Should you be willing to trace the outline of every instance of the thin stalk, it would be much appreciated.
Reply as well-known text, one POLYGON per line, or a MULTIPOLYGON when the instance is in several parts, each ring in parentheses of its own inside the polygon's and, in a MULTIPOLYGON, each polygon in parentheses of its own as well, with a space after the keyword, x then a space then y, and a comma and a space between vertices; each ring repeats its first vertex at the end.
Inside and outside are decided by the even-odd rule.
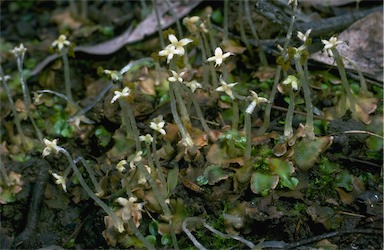
POLYGON ((175 93, 174 84, 169 84, 170 88, 169 90, 171 102, 171 111, 176 124, 178 127, 182 136, 183 140, 185 140, 191 138, 184 126, 178 114, 176 106, 176 102, 175 93))
POLYGON ((364 76, 359 66, 352 60, 346 57, 344 57, 348 62, 352 64, 353 68, 357 71, 359 78, 360 82, 361 92, 364 96, 367 96, 369 94, 366 81, 364 76))
MULTIPOLYGON (((157 154, 156 144, 157 142, 157 132, 153 133, 152 149, 152 153, 150 147, 147 143, 146 145, 148 153, 148 163, 150 163, 153 167, 153 163, 152 156, 153 154, 153 157, 157 171, 160 181, 163 187, 166 187, 166 182, 164 174, 162 170, 158 155, 157 154)), ((163 190, 162 197, 165 197, 166 193, 164 189, 163 190)))
POLYGON ((244 43, 252 58, 254 57, 254 55, 253 50, 252 50, 248 39, 247 38, 244 27, 243 19, 244 15, 243 10, 243 1, 239 1, 239 6, 238 11, 239 19, 240 31, 241 39, 244 43))
POLYGON ((85 20, 87 20, 88 12, 88 0, 81 0, 81 17, 85 20))
POLYGON ((210 135, 210 129, 207 124, 200 108, 200 106, 191 90, 188 91, 188 92, 190 99, 190 101, 191 99, 193 104, 197 115, 202 125, 203 129, 207 135, 210 135))
POLYGON ((211 46, 211 50, 213 51, 217 48, 217 44, 214 36, 215 34, 214 30, 215 30, 212 25, 211 21, 211 17, 210 14, 207 18, 207 24, 209 32, 208 33, 211 46))
POLYGON ((357 119, 357 115, 355 107, 355 101, 353 96, 352 91, 350 87, 347 79, 343 61, 337 49, 335 48, 331 48, 332 53, 337 65, 338 70, 342 81, 343 86, 347 94, 347 96, 349 100, 349 107, 353 117, 357 119))
MULTIPOLYGON (((217 74, 215 68, 213 64, 209 63, 209 66, 211 74, 212 79, 213 87, 216 88, 218 87, 217 74)), ((201 35, 203 39, 206 48, 210 47, 209 46, 209 44, 206 38, 205 33, 202 32, 201 35)), ((210 41, 212 45, 212 40, 210 37, 210 41)), ((209 32, 209 36, 211 36, 211 32, 209 32)), ((213 47, 212 51, 214 51, 216 47, 214 49, 213 47)), ((211 50, 210 51, 209 49, 211 55, 212 55, 211 50)), ((208 57, 204 57, 206 61, 206 59, 208 57)))
POLYGON ((136 146, 136 150, 139 151, 141 150, 141 145, 139 137, 139 132, 137 128, 135 117, 132 108, 129 103, 123 100, 119 99, 118 100, 120 105, 122 109, 122 115, 125 125, 126 125, 127 137, 134 140, 136 146))
POLYGON ((290 90, 290 102, 289 104, 287 113, 284 126, 284 135, 286 140, 289 140, 293 135, 292 121, 293 117, 294 110, 295 106, 295 102, 294 98, 295 98, 294 92, 291 88, 290 90))
POLYGON ((309 140, 313 140, 314 138, 313 116, 313 107, 311 99, 311 95, 309 85, 308 76, 303 69, 301 61, 301 55, 300 53, 296 53, 294 57, 296 71, 297 71, 299 76, 301 85, 303 89, 304 97, 306 108, 306 113, 307 111, 305 130, 309 140))
POLYGON ((229 0, 224 0, 224 41, 227 41, 228 39, 228 32, 229 16, 229 0))
POLYGON ((64 66, 64 71, 65 87, 66 95, 71 102, 72 103, 74 103, 73 97, 72 95, 71 88, 70 71, 68 57, 66 49, 65 51, 61 53, 64 66))
POLYGON ((161 48, 165 48, 165 41, 164 37, 162 33, 162 29, 161 25, 159 12, 157 6, 157 0, 152 0, 153 4, 153 6, 155 13, 157 25, 158 26, 157 28, 159 36, 161 48))
POLYGON ((57 150, 65 155, 78 180, 80 184, 86 192, 112 219, 115 226, 118 230, 119 232, 123 232, 124 230, 123 222, 118 218, 108 206, 98 197, 95 194, 89 187, 85 181, 76 165, 73 160, 71 156, 66 149, 65 149, 61 147, 57 147, 57 150))
POLYGON ((208 87, 208 71, 206 63, 207 55, 205 47, 203 40, 202 35, 200 31, 197 31, 196 33, 198 37, 199 43, 199 47, 201 51, 202 55, 202 59, 204 63, 203 62, 202 68, 203 66, 203 85, 206 87, 208 87))
POLYGON ((238 130, 239 116, 239 110, 238 101, 235 97, 235 99, 232 99, 233 112, 232 129, 237 131, 238 130))
POLYGON ((38 138, 40 142, 43 142, 43 136, 34 119, 30 111, 31 101, 31 100, 27 84, 26 84, 23 72, 23 68, 24 54, 22 56, 20 55, 16 56, 17 60, 18 69, 20 77, 20 81, 22 88, 24 100, 27 112, 27 114, 34 128, 38 138))
POLYGON ((28 147, 25 136, 23 130, 21 126, 20 120, 18 116, 12 96, 10 89, 7 83, 7 77, 5 76, 2 68, 0 64, 0 77, 2 81, 3 85, 4 88, 7 95, 11 110, 14 117, 14 121, 19 135, 20 135, 21 142, 25 149, 29 148, 28 147))
POLYGON ((184 125, 188 125, 191 124, 188 112, 185 104, 182 98, 182 94, 183 92, 181 88, 180 87, 180 83, 178 82, 176 82, 169 85, 172 85, 176 99, 177 102, 179 107, 181 118, 183 122, 184 125))
POLYGON ((250 26, 252 34, 253 34, 254 38, 258 43, 259 45, 257 49, 261 64, 264 65, 268 65, 268 62, 262 46, 260 42, 260 39, 258 35, 255 27, 251 17, 249 6, 249 1, 247 0, 245 0, 245 7, 246 17, 247 21, 250 26))
POLYGON ((98 196, 103 196, 104 192, 100 185, 98 181, 96 180, 94 171, 93 170, 89 165, 84 158, 80 156, 81 157, 76 158, 74 161, 76 164, 78 161, 82 161, 81 162, 84 166, 87 171, 90 178, 96 190, 97 197, 98 196))
POLYGON ((252 143, 251 128, 251 114, 250 114, 247 112, 245 112, 244 115, 244 121, 246 138, 246 142, 247 142, 245 151, 244 156, 245 160, 249 160, 251 156, 251 147, 252 143))
POLYGON ((265 110, 264 116, 264 120, 262 125, 257 132, 257 135, 263 135, 267 131, 270 124, 270 118, 272 107, 277 90, 277 87, 280 80, 281 75, 282 67, 279 65, 276 70, 273 87, 272 87, 269 99, 269 103, 267 103, 265 110))
POLYGON ((40 93, 48 93, 53 94, 63 99, 75 107, 79 110, 82 108, 76 103, 72 101, 74 100, 71 100, 65 95, 55 91, 49 90, 39 90, 35 92, 40 93))

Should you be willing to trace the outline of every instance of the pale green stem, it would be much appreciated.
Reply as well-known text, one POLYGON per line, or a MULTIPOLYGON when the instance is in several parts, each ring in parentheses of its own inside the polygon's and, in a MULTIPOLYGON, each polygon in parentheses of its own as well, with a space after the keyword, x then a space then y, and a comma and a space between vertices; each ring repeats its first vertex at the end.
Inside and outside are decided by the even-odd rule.
POLYGON ((293 132, 292 123, 293 115, 294 111, 295 103, 294 99, 295 97, 294 93, 292 89, 290 89, 290 100, 286 117, 284 127, 284 134, 285 138, 287 141, 293 136, 293 132))
MULTIPOLYGON (((153 133, 152 150, 152 152, 155 164, 160 181, 163 187, 166 187, 166 182, 164 174, 160 163, 159 158, 157 154, 157 150, 156 146, 157 142, 157 132, 153 133)), ((149 145, 146 144, 148 152, 148 156, 151 153, 149 145)), ((152 154, 148 159, 152 164, 153 166, 152 154)), ((163 196, 164 198, 167 193, 165 189, 163 189, 163 196)))
POLYGON ((229 0, 224 0, 224 41, 227 41, 228 39, 228 32, 229 16, 229 0))
POLYGON ((349 100, 349 107, 353 117, 357 119, 357 115, 355 107, 355 101, 353 96, 352 91, 350 87, 347 79, 343 61, 337 49, 335 48, 331 48, 332 53, 337 65, 338 70, 340 75, 342 84, 347 94, 347 96, 349 100))
POLYGON ((81 15, 84 20, 87 20, 88 10, 88 0, 81 0, 81 15))
POLYGON ((153 6, 155 13, 157 24, 158 27, 157 28, 159 36, 161 48, 165 48, 165 41, 162 31, 162 29, 160 21, 160 17, 157 6, 157 0, 152 0, 153 4, 153 6))
POLYGON ((28 148, 23 130, 21 126, 20 120, 18 116, 14 102, 12 96, 10 89, 7 83, 7 79, 6 79, 2 68, 0 64, 0 76, 2 80, 3 86, 7 95, 11 110, 14 117, 14 121, 19 135, 20 135, 21 142, 25 149, 27 149, 28 148))
POLYGON ((309 140, 313 140, 314 138, 313 116, 313 109, 310 90, 309 83, 307 75, 303 69, 301 62, 301 54, 297 52, 294 56, 295 66, 296 70, 298 73, 300 80, 301 85, 303 89, 304 97, 306 108, 307 115, 305 128, 307 136, 309 140))
POLYGON ((244 115, 244 120, 246 139, 246 147, 244 155, 245 159, 245 160, 249 160, 251 156, 251 147, 252 143, 251 128, 251 114, 250 114, 247 112, 245 112, 244 115))
POLYGON ((176 102, 174 85, 172 82, 169 86, 170 88, 169 90, 171 102, 171 111, 176 124, 177 125, 184 140, 188 138, 190 138, 190 136, 184 126, 178 114, 178 112, 176 106, 176 102))
POLYGON ((243 10, 243 1, 239 1, 239 6, 238 11, 239 19, 240 31, 241 39, 244 43, 246 47, 250 54, 251 58, 255 57, 254 56, 253 50, 252 50, 248 39, 247 38, 244 27, 243 19, 244 15, 243 10))
POLYGON ((27 112, 27 114, 34 128, 36 133, 39 140, 39 141, 43 142, 43 136, 34 119, 30 111, 31 101, 31 100, 27 84, 26 85, 25 80, 23 72, 23 66, 24 56, 22 56, 18 55, 17 57, 16 55, 17 61, 18 69, 20 77, 20 81, 22 88, 25 105, 27 112))
POLYGON ((250 27, 255 40, 258 42, 259 46, 257 49, 261 64, 264 65, 268 65, 268 62, 262 46, 260 42, 260 39, 257 33, 256 29, 252 20, 249 8, 249 1, 247 0, 245 0, 245 6, 246 18, 250 27))
POLYGON ((238 130, 239 116, 239 110, 238 101, 235 97, 235 99, 232 99, 233 111, 233 116, 232 129, 237 131, 238 130))
POLYGON ((141 145, 139 137, 139 131, 138 131, 135 118, 131 105, 125 101, 120 99, 118 99, 120 105, 122 109, 123 114, 122 115, 124 122, 126 126, 127 134, 128 138, 133 139, 135 142, 137 152, 141 150, 141 145))
POLYGON ((89 187, 83 178, 79 170, 75 164, 71 156, 66 149, 65 149, 61 147, 57 147, 57 150, 65 155, 78 180, 80 184, 86 192, 112 219, 115 226, 118 230, 120 232, 124 231, 124 228, 123 223, 103 201, 98 197, 95 194, 89 187))
POLYGON ((71 102, 72 103, 74 102, 71 90, 71 83, 69 63, 67 53, 67 49, 63 49, 65 50, 61 53, 64 67, 64 75, 65 85, 66 95, 71 102))
POLYGON ((99 183, 96 179, 95 176, 93 169, 91 168, 84 158, 80 156, 73 161, 76 163, 79 161, 81 161, 84 166, 85 167, 92 182, 96 190, 96 193, 102 196, 104 193, 104 192, 99 183))
POLYGON ((209 38, 211 46, 211 50, 213 51, 217 48, 217 44, 214 36, 215 34, 215 32, 211 22, 211 17, 210 14, 207 18, 207 24, 209 32, 208 31, 209 37, 209 38))
POLYGON ((197 115, 199 119, 206 134, 210 136, 210 129, 207 124, 204 117, 202 112, 200 108, 200 106, 191 90, 188 91, 188 92, 190 99, 191 99, 195 109, 197 115))
POLYGON ((277 87, 280 80, 281 73, 282 67, 280 66, 278 66, 276 70, 273 87, 272 87, 269 99, 269 103, 267 103, 265 110, 264 116, 264 120, 262 126, 258 129, 257 134, 258 136, 263 135, 267 131, 270 124, 270 118, 272 106, 272 104, 274 101, 275 96, 277 91, 277 87))
POLYGON ((184 125, 187 125, 191 124, 188 112, 185 104, 182 98, 182 95, 183 91, 180 87, 180 83, 178 82, 174 82, 176 83, 169 84, 173 86, 174 93, 177 101, 180 112, 181 118, 182 120, 184 125))
MULTIPOLYGON (((214 89, 215 88, 217 88, 219 84, 218 85, 217 74, 214 65, 211 63, 209 63, 209 67, 211 72, 212 81, 214 89)), ((209 37, 211 45, 213 48, 209 49, 210 52, 215 50, 216 49, 216 42, 214 39, 212 32, 213 28, 212 30, 210 29, 208 33, 209 33, 209 37), (215 47, 213 47, 214 45, 215 47)), ((201 36, 203 37, 204 43, 206 47, 209 47, 209 44, 206 38, 206 34, 204 33, 202 33, 201 36)), ((205 61, 206 59, 208 57, 205 57, 205 61)))
POLYGON ((196 32, 198 37, 199 43, 199 47, 201 50, 203 63, 202 68, 203 66, 203 85, 206 87, 208 87, 208 77, 209 77, 208 73, 208 69, 206 63, 207 55, 206 51, 202 37, 202 34, 198 31, 196 32))
POLYGON ((364 96, 367 96, 368 94, 368 90, 366 81, 364 76, 359 66, 352 60, 346 57, 342 57, 345 59, 350 63, 351 63, 353 67, 357 72, 360 80, 361 92, 364 96))

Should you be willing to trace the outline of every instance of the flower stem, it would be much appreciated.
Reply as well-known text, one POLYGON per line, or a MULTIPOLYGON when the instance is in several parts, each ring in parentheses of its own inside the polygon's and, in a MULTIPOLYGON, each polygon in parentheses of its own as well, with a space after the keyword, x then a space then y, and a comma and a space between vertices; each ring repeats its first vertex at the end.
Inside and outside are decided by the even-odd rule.
POLYGON ((353 96, 352 91, 350 87, 347 79, 343 61, 337 49, 335 48, 331 48, 332 53, 337 65, 338 70, 340 75, 343 86, 347 94, 349 101, 349 107, 353 117, 357 119, 357 115, 355 107, 355 101, 353 96))
POLYGON ((66 95, 70 101, 71 103, 75 103, 74 102, 71 90, 70 72, 68 59, 67 52, 68 51, 64 51, 63 53, 62 51, 62 58, 64 66, 64 73, 65 85, 66 95))
POLYGON ((286 140, 289 140, 293 135, 292 121, 294 112, 295 102, 294 98, 295 98, 294 92, 291 88, 290 91, 290 100, 286 117, 284 127, 284 136, 286 140))
POLYGON ((246 147, 244 155, 245 159, 245 160, 249 160, 251 156, 251 142, 252 138, 251 133, 251 114, 250 114, 247 112, 245 112, 244 115, 244 120, 246 139, 246 147))
POLYGON ((294 56, 295 66, 296 70, 298 73, 300 80, 301 85, 303 89, 304 96, 306 107, 307 116, 306 119, 306 124, 305 126, 306 134, 309 139, 309 140, 313 140, 315 136, 314 134, 313 119, 313 108, 311 98, 310 87, 309 89, 308 75, 303 68, 301 61, 301 53, 296 53, 294 56))
POLYGON ((112 219, 116 228, 117 228, 119 232, 123 232, 124 231, 124 227, 122 222, 113 212, 100 198, 95 195, 95 194, 89 187, 85 181, 76 165, 73 160, 71 156, 66 149, 62 148, 63 147, 58 147, 58 151, 64 154, 66 157, 78 180, 80 184, 86 192, 112 219))

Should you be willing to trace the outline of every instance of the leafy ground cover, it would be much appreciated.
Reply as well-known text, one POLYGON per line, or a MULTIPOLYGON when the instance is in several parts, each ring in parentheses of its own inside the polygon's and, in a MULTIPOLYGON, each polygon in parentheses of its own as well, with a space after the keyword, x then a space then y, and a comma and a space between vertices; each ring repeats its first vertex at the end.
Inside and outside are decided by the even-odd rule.
POLYGON ((1 159, 0 200, 2 249, 67 248, 93 249, 98 248, 161 248, 202 249, 245 248, 278 249, 283 248, 382 249, 383 181, 383 116, 382 41, 382 3, 371 1, 334 1, 327 4, 314 1, 258 1, 118 1, 63 2, 39 1, 1 2, 1 159))

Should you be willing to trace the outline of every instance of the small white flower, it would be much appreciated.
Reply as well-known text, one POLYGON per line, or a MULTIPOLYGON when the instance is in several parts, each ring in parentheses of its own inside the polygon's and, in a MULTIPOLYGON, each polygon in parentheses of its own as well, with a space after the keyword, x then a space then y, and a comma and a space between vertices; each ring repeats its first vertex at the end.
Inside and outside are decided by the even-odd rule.
POLYGON ((298 31, 297 36, 300 40, 304 42, 308 39, 310 34, 312 30, 313 29, 308 29, 305 33, 304 35, 302 32, 298 31))
POLYGON ((202 84, 199 83, 195 80, 193 80, 189 82, 184 82, 184 84, 190 88, 192 92, 193 94, 197 88, 202 88, 202 84))
POLYGON ((52 176, 56 179, 55 182, 56 184, 61 185, 62 185, 63 190, 66 192, 67 192, 66 187, 65 179, 64 176, 58 175, 60 174, 52 173, 52 176))
POLYGON ((116 165, 116 169, 120 172, 124 172, 126 170, 124 166, 127 165, 127 161, 126 160, 122 160, 116 165))
POLYGON ((338 45, 342 43, 342 41, 338 41, 337 37, 333 36, 328 40, 323 40, 323 39, 321 40, 324 45, 324 48, 323 48, 328 54, 328 55, 332 57, 333 55, 332 51, 331 50, 332 48, 336 48, 338 45))
POLYGON ((185 51, 184 46, 185 46, 194 40, 188 38, 184 38, 179 41, 176 37, 175 35, 171 34, 168 37, 169 40, 173 46, 174 46, 176 50, 176 54, 180 55, 184 55, 185 51))
POLYGON ((130 91, 129 87, 125 87, 121 92, 119 91, 115 91, 114 94, 115 94, 111 101, 111 103, 113 103, 118 99, 122 97, 126 97, 130 95, 130 91))
POLYGON ((288 5, 291 5, 292 3, 297 6, 298 5, 298 1, 296 0, 288 0, 288 5))
POLYGON ((153 138, 150 134, 146 134, 145 136, 143 135, 139 136, 139 140, 148 144, 149 144, 153 142, 153 138))
POLYGON ((5 82, 11 79, 11 76, 9 75, 4 75, 4 79, 1 75, 0 77, 0 81, 5 81, 5 82))
POLYGON ((60 35, 58 39, 54 41, 51 45, 53 48, 57 47, 59 51, 63 51, 61 50, 65 47, 68 47, 71 43, 68 41, 66 36, 64 35, 60 35))
POLYGON ((251 100, 251 102, 247 108, 245 112, 249 114, 252 114, 253 111, 256 106, 260 103, 266 103, 270 102, 265 98, 261 97, 259 97, 257 93, 251 90, 250 89, 251 94, 252 95, 247 98, 251 100))
POLYGON ((141 156, 143 152, 142 151, 138 151, 138 153, 137 151, 130 163, 130 165, 131 169, 137 168, 136 167, 135 163, 140 162, 142 160, 142 156, 141 156))
POLYGON ((235 99, 235 98, 233 94, 232 89, 234 86, 238 84, 238 82, 232 83, 231 84, 227 84, 222 78, 221 76, 220 78, 220 82, 222 86, 221 86, 215 89, 217 90, 215 91, 224 92, 228 95, 229 95, 231 99, 235 99))
POLYGON ((111 80, 115 82, 120 81, 122 80, 122 76, 118 71, 114 70, 109 70, 105 69, 104 71, 103 69, 103 73, 109 76, 111 80))
POLYGON ((173 82, 181 82, 179 83, 183 82, 183 78, 182 77, 185 73, 185 71, 181 72, 180 74, 173 70, 170 70, 172 74, 172 76, 170 77, 168 77, 168 81, 173 82))
POLYGON ((127 220, 132 219, 137 227, 141 226, 140 225, 140 221, 142 217, 141 211, 143 211, 143 209, 144 203, 136 203, 137 199, 136 197, 131 197, 128 199, 121 197, 120 197, 115 200, 123 207, 122 210, 121 217, 124 222, 129 221, 127 220))
POLYGON ((293 75, 289 75, 282 83, 282 84, 287 85, 289 85, 290 84, 293 90, 297 91, 298 90, 299 80, 293 75))
POLYGON ((54 153, 56 156, 59 153, 60 149, 60 148, 57 144, 58 139, 55 139, 51 141, 47 140, 49 139, 44 138, 43 140, 46 146, 43 151, 42 156, 44 157, 52 153, 54 153))
POLYGON ((233 53, 229 52, 223 54, 222 48, 218 47, 215 49, 215 56, 209 57, 207 60, 208 62, 215 61, 215 67, 218 66, 220 66, 222 64, 223 60, 232 55, 234 55, 233 53))
POLYGON ((27 50, 22 43, 18 46, 20 47, 16 47, 12 50, 9 51, 16 57, 24 57, 24 55, 27 50))
POLYGON ((167 45, 163 51, 162 49, 159 53, 160 56, 166 56, 167 58, 167 63, 171 62, 170 61, 176 53, 176 49, 173 45, 169 44, 171 45, 167 45))
MULTIPOLYGON (((142 173, 140 173, 140 178, 138 180, 138 184, 143 184, 147 183, 147 179, 146 179, 144 174, 142 173)), ((148 165, 144 165, 144 168, 145 166, 147 172, 150 174, 151 174, 151 169, 148 165)))
POLYGON ((163 118, 160 114, 158 117, 154 118, 150 124, 150 128, 151 128, 156 131, 157 131, 163 135, 166 135, 166 131, 164 130, 165 122, 164 120, 163 122, 163 118))

